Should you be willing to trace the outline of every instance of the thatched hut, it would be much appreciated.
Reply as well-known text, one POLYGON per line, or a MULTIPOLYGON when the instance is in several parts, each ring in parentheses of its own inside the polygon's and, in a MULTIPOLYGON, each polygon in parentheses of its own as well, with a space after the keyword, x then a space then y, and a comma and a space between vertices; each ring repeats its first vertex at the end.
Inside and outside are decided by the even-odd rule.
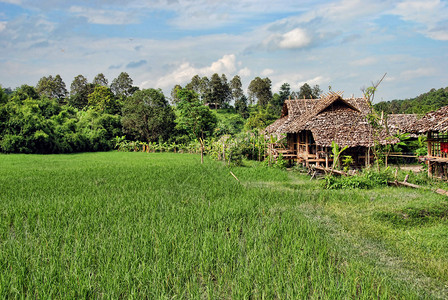
POLYGON ((448 172, 447 168, 448 160, 448 106, 445 106, 436 111, 429 112, 411 126, 407 131, 419 134, 426 134, 427 138, 427 144, 428 154, 424 159, 428 165, 428 174, 437 176, 439 177, 448 178, 448 172))
POLYGON ((365 98, 357 98, 343 99, 338 93, 330 93, 327 97, 320 99, 306 99, 286 100, 283 107, 281 118, 266 128, 266 133, 270 135, 287 134, 287 149, 277 151, 283 154, 285 158, 295 160, 308 166, 310 163, 318 165, 322 163, 327 167, 332 160, 331 151, 333 141, 340 147, 349 147, 342 155, 350 155, 356 165, 369 165, 373 157, 371 148, 378 144, 390 144, 397 143, 397 139, 389 136, 384 129, 374 129, 366 119, 370 112, 370 108, 365 98))

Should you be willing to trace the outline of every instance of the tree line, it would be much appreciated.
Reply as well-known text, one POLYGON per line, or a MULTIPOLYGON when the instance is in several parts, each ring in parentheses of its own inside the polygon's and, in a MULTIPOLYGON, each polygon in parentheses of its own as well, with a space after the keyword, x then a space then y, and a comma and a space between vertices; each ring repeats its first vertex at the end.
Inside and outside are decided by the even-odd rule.
POLYGON ((374 105, 375 109, 380 112, 382 111, 388 114, 408 114, 412 113, 419 114, 424 114, 428 112, 436 110, 444 106, 448 106, 448 87, 437 89, 432 89, 428 92, 422 94, 414 98, 399 100, 395 100, 384 102, 380 102, 374 105))
POLYGON ((210 78, 195 75, 185 87, 178 85, 174 86, 168 100, 160 89, 140 89, 133 84, 133 80, 126 72, 122 72, 110 84, 107 78, 100 72, 90 83, 85 76, 79 75, 74 78, 68 90, 60 75, 42 77, 35 86, 25 84, 13 90, 0 88, 0 151, 4 153, 65 153, 91 151, 106 151, 114 148, 117 137, 133 141, 180 143, 187 143, 192 140, 203 141, 208 138, 228 134, 235 134, 243 130, 262 129, 279 117, 284 101, 290 97, 309 98, 318 98, 321 92, 318 85, 311 87, 307 84, 302 85, 297 92, 292 91, 288 83, 283 84, 278 93, 272 93, 271 79, 256 77, 250 82, 246 96, 243 91, 241 79, 237 74, 228 82, 226 75, 213 74, 210 78), (213 106, 221 108, 219 114, 209 108, 213 106))

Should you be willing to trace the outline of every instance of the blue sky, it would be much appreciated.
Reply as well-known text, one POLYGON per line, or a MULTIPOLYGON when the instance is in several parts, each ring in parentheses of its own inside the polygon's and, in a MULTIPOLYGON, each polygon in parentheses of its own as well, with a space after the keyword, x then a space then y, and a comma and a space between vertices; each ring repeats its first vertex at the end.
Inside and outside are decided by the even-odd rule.
POLYGON ((0 85, 13 88, 25 84, 35 85, 42 76, 60 74, 69 88, 74 77, 81 73, 91 81, 99 73, 103 73, 111 81, 122 71, 126 71, 140 88, 161 88, 167 96, 175 84, 186 85, 194 75, 210 76, 214 73, 225 74, 229 80, 239 74, 245 87, 257 76, 271 78, 273 93, 286 81, 294 90, 298 90, 303 83, 318 84, 325 93, 331 85, 332 90, 344 91, 344 96, 362 96, 361 89, 387 74, 376 95, 376 101, 410 98, 434 88, 448 87, 448 1, 435 0, 395 1, 371 1, 349 0, 336 1, 288 0, 283 1, 267 0, 150 0, 79 0, 71 1, 49 0, 0 0, 0 85))

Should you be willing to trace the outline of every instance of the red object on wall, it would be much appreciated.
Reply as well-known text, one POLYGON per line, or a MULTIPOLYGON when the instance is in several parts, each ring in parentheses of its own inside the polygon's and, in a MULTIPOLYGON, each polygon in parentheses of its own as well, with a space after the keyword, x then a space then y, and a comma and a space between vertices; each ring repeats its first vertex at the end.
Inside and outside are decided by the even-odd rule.
POLYGON ((448 142, 441 142, 440 144, 441 152, 444 153, 448 153, 448 142))

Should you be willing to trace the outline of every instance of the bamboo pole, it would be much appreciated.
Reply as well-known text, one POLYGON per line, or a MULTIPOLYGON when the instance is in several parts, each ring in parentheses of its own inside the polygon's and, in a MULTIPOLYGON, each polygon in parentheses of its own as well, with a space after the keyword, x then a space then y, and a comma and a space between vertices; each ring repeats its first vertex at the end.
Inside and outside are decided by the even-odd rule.
MULTIPOLYGON (((431 149, 432 151, 432 146, 431 141, 428 141, 427 144, 427 150, 428 154, 427 155, 428 157, 432 156, 431 149)), ((427 163, 428 165, 428 177, 431 177, 432 173, 432 168, 431 163, 428 159, 427 163)), ((428 140, 430 136, 430 133, 428 133, 428 140)))

